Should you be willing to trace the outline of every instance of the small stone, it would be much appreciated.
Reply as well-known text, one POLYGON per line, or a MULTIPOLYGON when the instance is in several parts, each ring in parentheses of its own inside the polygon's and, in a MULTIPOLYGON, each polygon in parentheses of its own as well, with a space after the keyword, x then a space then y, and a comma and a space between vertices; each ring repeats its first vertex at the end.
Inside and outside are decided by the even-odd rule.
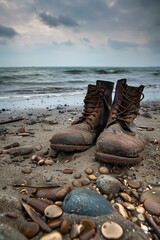
POLYGON ((111 222, 113 221, 109 222, 106 222, 102 225, 101 230, 103 236, 108 239, 117 239, 121 238, 123 234, 123 230, 121 226, 115 222, 111 222))
POLYGON ((7 224, 0 223, 0 239, 3 240, 27 240, 27 238, 19 231, 15 228, 11 227, 7 224))
POLYGON ((70 238, 73 239, 79 236, 80 234, 85 228, 82 224, 73 223, 71 227, 70 234, 70 238))
MULTIPOLYGON (((61 226, 62 220, 60 219, 54 219, 50 221, 49 220, 48 225, 53 229, 55 229, 61 226)), ((63 233, 62 232, 62 234, 63 234, 63 233)))
POLYGON ((148 112, 143 112, 145 113, 141 113, 141 117, 142 116, 146 118, 152 118, 152 115, 148 112))
POLYGON ((81 180, 80 181, 83 187, 84 186, 85 186, 90 184, 90 180, 87 178, 85 178, 81 180))
POLYGON ((123 206, 123 205, 120 204, 120 203, 116 203, 115 202, 114 207, 119 213, 120 214, 126 219, 129 218, 128 214, 126 210, 123 206))
POLYGON ((37 224, 39 223, 33 222, 25 222, 27 223, 22 223, 19 227, 19 231, 24 234, 27 238, 32 238, 37 235, 40 229, 39 225, 37 224))
POLYGON ((118 194, 123 198, 123 200, 127 202, 131 202, 132 200, 132 198, 126 193, 122 192, 118 194))
POLYGON ((41 145, 37 145, 36 148, 37 151, 39 151, 43 148, 42 147, 41 145))
POLYGON ((32 168, 28 167, 26 167, 21 170, 22 172, 22 173, 26 174, 30 174, 32 172, 32 168))
POLYGON ((15 180, 14 178, 13 185, 14 186, 25 186, 29 183, 28 182, 26 179, 22 178, 16 178, 15 180))
POLYGON ((112 213, 113 211, 112 205, 111 205, 109 201, 104 198, 103 196, 96 192, 92 190, 86 189, 84 187, 82 188, 78 188, 74 190, 72 190, 69 194, 68 193, 64 199, 63 204, 63 211, 67 213, 74 214, 90 216, 98 216, 112 213))
POLYGON ((17 133, 25 133, 26 132, 25 127, 20 127, 22 128, 17 129, 17 133))
POLYGON ((141 197, 140 198, 141 202, 143 202, 147 199, 150 199, 160 204, 160 188, 158 187, 153 187, 153 188, 142 193, 141 197))
POLYGON ((88 179, 94 181, 98 180, 97 179, 97 177, 95 175, 91 174, 92 175, 88 175, 88 179))
POLYGON ((26 155, 32 153, 33 149, 33 147, 29 145, 27 146, 21 146, 12 148, 8 150, 8 151, 10 155, 15 155, 13 156, 17 155, 15 156, 20 155, 26 155))
POLYGON ((68 234, 70 229, 70 225, 68 221, 64 220, 63 220, 60 227, 60 231, 63 235, 68 234))
POLYGON ((137 217, 140 221, 145 221, 145 218, 143 214, 138 214, 137 217))
POLYGON ((63 212, 61 208, 58 206, 54 204, 53 205, 49 205, 44 211, 45 216, 49 218, 56 218, 62 215, 63 212))
POLYGON ((160 204, 151 199, 150 200, 149 198, 144 201, 144 206, 146 210, 152 214, 157 215, 155 216, 160 216, 160 204))
POLYGON ((90 167, 89 167, 85 169, 85 173, 89 175, 90 175, 95 171, 90 167))
POLYGON ((136 189, 140 188, 140 182, 136 180, 130 180, 129 182, 128 180, 128 185, 132 188, 136 189))
POLYGON ((121 188, 121 184, 119 180, 118 180, 114 177, 110 175, 101 175, 97 178, 96 185, 102 193, 109 195, 110 194, 115 194, 119 192, 121 188))
POLYGON ((64 169, 62 172, 65 174, 72 174, 73 172, 73 170, 69 168, 68 169, 64 169))
POLYGON ((45 165, 49 165, 50 166, 54 164, 54 161, 50 159, 46 159, 44 162, 45 165))
POLYGON ((78 180, 74 180, 72 183, 73 186, 76 187, 81 187, 82 185, 82 183, 78 180))
POLYGON ((74 174, 74 178, 77 179, 81 178, 81 173, 78 172, 74 174))
POLYGON ((106 167, 100 167, 99 169, 99 173, 104 174, 109 174, 109 169, 106 167))
POLYGON ((41 237, 40 238, 39 240, 63 240, 62 234, 58 231, 57 230, 53 230, 52 232, 45 234, 41 237))
POLYGON ((144 214, 145 212, 145 211, 144 207, 140 206, 137 206, 136 208, 136 212, 140 214, 144 214))
POLYGON ((13 142, 15 143, 12 143, 12 147, 19 147, 21 145, 17 142, 13 142))
POLYGON ((130 204, 132 203, 127 202, 123 202, 122 204, 126 209, 130 211, 134 211, 135 209, 134 205, 130 204))

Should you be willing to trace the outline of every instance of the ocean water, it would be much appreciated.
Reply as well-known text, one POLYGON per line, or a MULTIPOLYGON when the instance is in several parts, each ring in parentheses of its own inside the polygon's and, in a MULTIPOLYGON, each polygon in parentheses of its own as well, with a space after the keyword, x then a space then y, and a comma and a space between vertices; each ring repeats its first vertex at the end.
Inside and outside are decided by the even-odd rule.
POLYGON ((26 108, 30 107, 34 108, 48 107, 48 108, 66 104, 79 105, 83 104, 83 100, 87 89, 88 84, 95 84, 96 80, 105 80, 114 82, 116 87, 116 80, 126 77, 128 85, 136 86, 143 85, 145 86, 144 91, 144 101, 149 101, 160 100, 160 67, 17 67, 11 68, 0 68, 0 109, 5 108, 26 108))

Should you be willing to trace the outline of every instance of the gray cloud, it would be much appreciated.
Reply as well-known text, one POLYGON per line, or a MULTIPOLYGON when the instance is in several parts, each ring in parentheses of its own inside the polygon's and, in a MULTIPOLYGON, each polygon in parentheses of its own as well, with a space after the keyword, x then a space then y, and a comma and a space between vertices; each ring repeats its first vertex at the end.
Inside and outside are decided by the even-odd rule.
POLYGON ((60 42, 54 41, 52 42, 54 46, 70 46, 68 47, 73 46, 75 45, 73 41, 69 40, 60 42))
POLYGON ((56 17, 52 15, 51 15, 43 12, 39 14, 39 16, 44 23, 51 27, 57 27, 61 25, 68 27, 74 27, 78 26, 78 23, 74 20, 68 16, 62 15, 58 15, 60 16, 56 17))
POLYGON ((109 46, 114 49, 119 50, 129 49, 134 48, 134 49, 138 47, 139 45, 135 43, 131 42, 123 41, 114 40, 110 39, 108 41, 109 46))
POLYGON ((3 38, 12 38, 16 36, 17 35, 19 34, 13 29, 13 28, 0 25, 0 37, 3 38))

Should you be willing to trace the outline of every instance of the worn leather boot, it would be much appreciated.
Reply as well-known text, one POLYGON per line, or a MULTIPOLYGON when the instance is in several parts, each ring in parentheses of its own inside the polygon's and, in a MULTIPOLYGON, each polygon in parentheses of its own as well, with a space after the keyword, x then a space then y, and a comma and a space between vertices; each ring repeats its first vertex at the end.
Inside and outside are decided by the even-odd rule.
POLYGON ((117 81, 116 89, 115 92, 115 96, 108 120, 107 124, 104 130, 100 135, 97 140, 96 147, 96 151, 95 155, 96 159, 109 163, 122 164, 134 164, 140 162, 143 158, 138 154, 144 149, 144 143, 140 136, 136 133, 136 126, 133 122, 137 115, 140 107, 140 102, 144 97, 143 93, 144 86, 142 85, 138 87, 134 87, 126 85, 126 79, 122 79, 117 81))
POLYGON ((112 92, 114 83, 106 81, 102 81, 98 80, 95 85, 88 85, 88 90, 86 96, 84 100, 84 109, 80 118, 72 123, 72 125, 61 131, 55 134, 50 141, 51 143, 51 148, 58 151, 64 151, 68 152, 77 151, 83 151, 91 147, 98 136, 103 130, 106 125, 111 107, 112 101, 112 92))

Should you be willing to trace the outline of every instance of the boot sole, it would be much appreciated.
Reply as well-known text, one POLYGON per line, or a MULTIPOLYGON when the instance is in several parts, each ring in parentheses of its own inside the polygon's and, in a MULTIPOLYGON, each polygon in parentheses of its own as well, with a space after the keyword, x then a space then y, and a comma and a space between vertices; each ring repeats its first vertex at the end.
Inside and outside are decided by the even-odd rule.
POLYGON ((143 159, 143 157, 142 156, 134 157, 124 157, 108 154, 104 153, 106 154, 103 153, 97 152, 95 154, 95 158, 100 161, 102 161, 108 163, 116 164, 125 165, 136 164, 142 161, 143 159))
POLYGON ((59 153, 60 151, 67 152, 82 151, 84 151, 90 148, 91 146, 92 145, 82 146, 69 145, 57 144, 51 144, 50 146, 53 150, 57 150, 59 153))

